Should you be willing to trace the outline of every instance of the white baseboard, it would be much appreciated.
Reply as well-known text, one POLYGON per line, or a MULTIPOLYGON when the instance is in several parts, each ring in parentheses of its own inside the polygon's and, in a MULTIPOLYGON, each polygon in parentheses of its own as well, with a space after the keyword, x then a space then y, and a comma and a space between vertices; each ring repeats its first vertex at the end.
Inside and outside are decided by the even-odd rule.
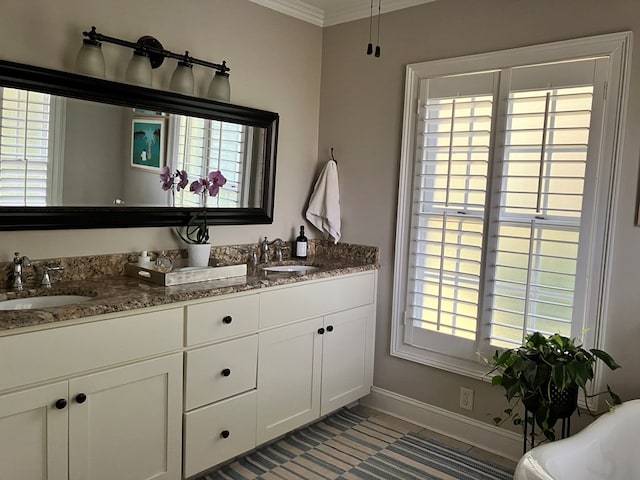
POLYGON ((471 445, 507 458, 517 461, 522 455, 522 436, 514 432, 507 431, 501 428, 428 404, 410 398, 378 387, 373 387, 370 395, 359 401, 363 405, 394 416, 471 445))

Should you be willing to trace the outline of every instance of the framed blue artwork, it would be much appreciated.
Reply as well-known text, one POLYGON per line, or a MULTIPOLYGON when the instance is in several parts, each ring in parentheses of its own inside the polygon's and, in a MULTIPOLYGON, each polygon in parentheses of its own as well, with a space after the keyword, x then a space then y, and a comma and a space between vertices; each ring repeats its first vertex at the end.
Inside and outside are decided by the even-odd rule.
POLYGON ((145 118, 133 118, 132 123, 131 154, 131 166, 152 171, 158 171, 165 165, 165 139, 166 119, 145 118))

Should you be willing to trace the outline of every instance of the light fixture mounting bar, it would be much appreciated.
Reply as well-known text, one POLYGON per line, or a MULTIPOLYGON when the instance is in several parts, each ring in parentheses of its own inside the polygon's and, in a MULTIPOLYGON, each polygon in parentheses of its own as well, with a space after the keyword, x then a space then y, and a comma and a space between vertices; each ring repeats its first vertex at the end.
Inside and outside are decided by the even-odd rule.
POLYGON ((163 58, 170 58, 182 61, 190 64, 194 64, 214 69, 222 73, 228 73, 230 69, 224 60, 221 64, 206 61, 189 56, 188 51, 183 54, 177 54, 168 50, 163 48, 159 41, 149 36, 141 37, 136 43, 102 34, 96 31, 96 27, 92 26, 90 31, 84 31, 82 35, 93 41, 106 42, 144 52, 151 57, 155 57, 159 59, 155 64, 154 68, 162 64, 163 58))

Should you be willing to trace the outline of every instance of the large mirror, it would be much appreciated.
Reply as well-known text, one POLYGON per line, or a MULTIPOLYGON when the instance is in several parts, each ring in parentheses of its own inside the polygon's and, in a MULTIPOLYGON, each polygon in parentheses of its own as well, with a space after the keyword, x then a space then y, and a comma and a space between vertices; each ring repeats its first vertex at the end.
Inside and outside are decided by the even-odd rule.
POLYGON ((0 136, 0 230, 185 225, 193 212, 205 207, 211 224, 235 224, 268 223, 272 222, 278 121, 278 114, 214 101, 9 62, 0 61, 0 110, 2 117, 0 136), (220 170, 228 180, 216 197, 204 197, 185 190, 163 189, 160 174, 166 165, 172 171, 185 170, 190 182, 206 176, 208 172, 220 170))

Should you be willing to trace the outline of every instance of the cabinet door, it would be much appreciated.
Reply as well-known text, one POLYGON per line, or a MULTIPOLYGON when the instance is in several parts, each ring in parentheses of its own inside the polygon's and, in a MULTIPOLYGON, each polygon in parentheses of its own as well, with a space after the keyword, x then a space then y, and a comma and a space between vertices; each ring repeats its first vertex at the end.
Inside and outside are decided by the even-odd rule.
POLYGON ((322 318, 316 318, 259 334, 257 438, 258 445, 318 418, 320 410, 320 392, 322 336, 318 331, 322 326, 322 318))
POLYGON ((59 383, 0 396, 0 479, 31 480, 67 480, 67 437, 68 407, 56 408, 56 401, 60 399, 67 401, 67 382, 59 383))
POLYGON ((322 370, 321 407, 321 416, 329 413, 370 393, 373 377, 374 323, 374 305, 365 306, 341 312, 324 317, 323 353, 322 370))
POLYGON ((169 356, 142 362, 74 379, 69 381, 70 404, 69 413, 69 480, 148 480, 180 480, 181 460, 182 363, 182 353, 169 356))

